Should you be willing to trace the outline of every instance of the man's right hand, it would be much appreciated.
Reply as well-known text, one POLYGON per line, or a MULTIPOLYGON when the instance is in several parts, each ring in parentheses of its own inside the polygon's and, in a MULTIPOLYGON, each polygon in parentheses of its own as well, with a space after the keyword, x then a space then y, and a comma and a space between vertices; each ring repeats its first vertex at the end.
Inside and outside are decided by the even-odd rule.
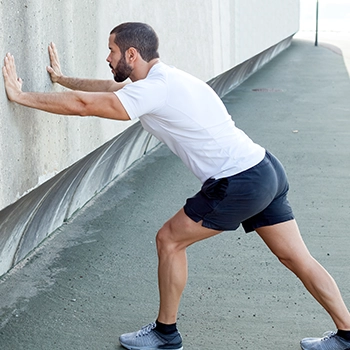
POLYGON ((22 83, 23 85, 22 79, 17 76, 16 68, 15 63, 14 56, 9 53, 7 53, 4 60, 4 65, 2 69, 5 85, 5 87, 8 99, 13 102, 17 102, 22 92, 22 83))
POLYGON ((55 44, 51 42, 48 48, 49 55, 50 61, 50 66, 47 66, 47 70, 50 75, 51 79, 53 83, 59 83, 60 77, 61 79, 63 75, 62 73, 57 51, 55 44))

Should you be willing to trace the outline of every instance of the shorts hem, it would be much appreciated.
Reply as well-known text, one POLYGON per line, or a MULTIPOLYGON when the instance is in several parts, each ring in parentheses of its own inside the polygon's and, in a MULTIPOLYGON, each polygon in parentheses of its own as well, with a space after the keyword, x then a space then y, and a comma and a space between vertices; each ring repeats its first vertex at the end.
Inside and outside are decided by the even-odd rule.
POLYGON ((231 227, 227 228, 227 227, 224 228, 212 222, 207 220, 196 213, 192 210, 188 210, 188 209, 185 205, 183 208, 186 215, 192 220, 197 223, 201 221, 202 221, 202 227, 204 227, 210 229, 221 231, 232 231, 237 229, 240 225, 240 223, 236 225, 234 226, 236 227, 231 227))
POLYGON ((234 226, 226 227, 224 228, 214 224, 211 222, 207 221, 204 219, 202 223, 202 226, 207 228, 216 230, 221 231, 234 231, 238 229, 240 225, 241 224, 238 224, 233 227, 234 226))
POLYGON ((295 217, 292 212, 291 214, 286 215, 281 217, 276 217, 269 219, 263 220, 265 221, 256 222, 255 224, 249 225, 245 225, 243 221, 242 225, 243 227, 245 232, 248 233, 252 232, 259 228, 267 226, 271 226, 285 222, 290 221, 295 219, 295 217))
POLYGON ((202 220, 204 220, 199 216, 201 215, 199 215, 192 211, 194 210, 189 210, 186 205, 183 208, 186 215, 192 220, 197 223, 202 220))

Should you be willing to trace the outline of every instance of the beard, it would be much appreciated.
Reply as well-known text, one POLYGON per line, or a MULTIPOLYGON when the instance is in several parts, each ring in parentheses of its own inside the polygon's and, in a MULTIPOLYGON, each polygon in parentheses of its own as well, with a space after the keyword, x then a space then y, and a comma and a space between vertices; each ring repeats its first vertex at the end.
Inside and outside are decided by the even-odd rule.
POLYGON ((125 81, 130 75, 132 71, 132 69, 130 65, 128 65, 125 59, 125 57, 121 57, 121 58, 114 69, 110 63, 110 68, 112 68, 114 72, 114 80, 119 83, 125 81))

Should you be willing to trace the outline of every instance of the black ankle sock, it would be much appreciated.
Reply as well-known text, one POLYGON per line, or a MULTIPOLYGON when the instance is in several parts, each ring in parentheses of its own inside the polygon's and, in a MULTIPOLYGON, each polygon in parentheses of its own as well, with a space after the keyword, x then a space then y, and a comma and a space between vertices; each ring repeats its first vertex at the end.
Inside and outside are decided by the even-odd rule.
POLYGON ((166 334, 170 334, 176 331, 177 331, 176 323, 172 324, 164 324, 156 320, 156 326, 155 331, 156 329, 159 333, 166 334))
POLYGON ((342 338, 347 340, 350 341, 350 331, 338 330, 337 333, 338 336, 342 337, 342 338))

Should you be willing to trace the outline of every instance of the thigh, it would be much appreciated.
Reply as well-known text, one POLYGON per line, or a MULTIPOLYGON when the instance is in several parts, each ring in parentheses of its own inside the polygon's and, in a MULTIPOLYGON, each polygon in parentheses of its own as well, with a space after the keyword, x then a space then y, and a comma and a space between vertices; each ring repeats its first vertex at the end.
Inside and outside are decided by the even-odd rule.
POLYGON ((281 260, 288 264, 287 261, 294 262, 298 262, 302 263, 307 261, 307 259, 311 256, 300 234, 298 226, 294 219, 285 222, 274 225, 261 227, 255 230, 273 253, 281 260))

